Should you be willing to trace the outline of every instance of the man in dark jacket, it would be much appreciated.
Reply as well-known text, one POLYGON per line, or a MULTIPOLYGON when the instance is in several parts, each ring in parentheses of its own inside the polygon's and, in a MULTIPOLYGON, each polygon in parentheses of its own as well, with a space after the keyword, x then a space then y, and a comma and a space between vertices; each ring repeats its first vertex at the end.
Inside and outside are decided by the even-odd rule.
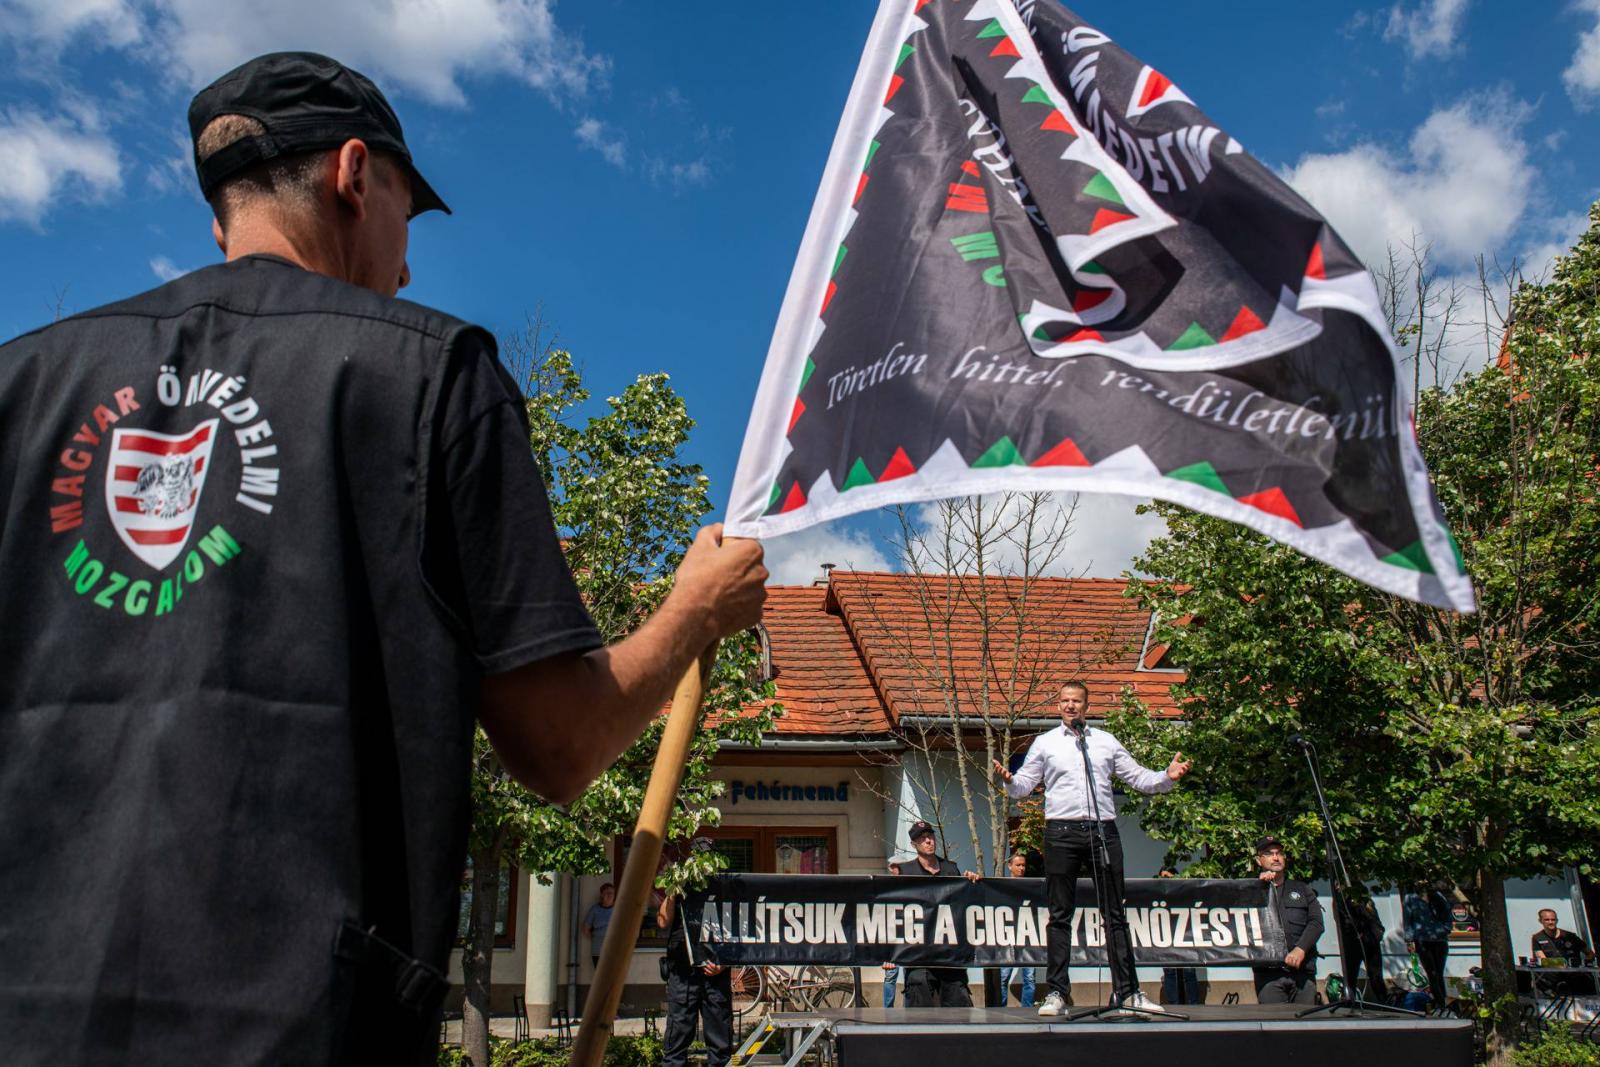
POLYGON ((1289 948, 1281 965, 1253 967, 1258 1003, 1314 1003, 1316 946, 1324 928, 1322 909, 1314 891, 1306 884, 1285 878, 1287 858, 1283 845, 1276 837, 1266 836, 1257 842, 1255 859, 1260 869, 1260 878, 1269 884, 1269 905, 1277 916, 1289 948))
MULTIPOLYGON (((904 975, 906 1007, 973 1007, 965 968, 909 967, 904 975)), ((980 879, 976 872, 962 872, 955 863, 937 854, 937 839, 933 828, 927 821, 917 820, 910 828, 908 835, 917 853, 914 859, 893 864, 896 874, 903 876, 963 876, 972 882, 980 879)))
POLYGON ((677 678, 716 640, 757 622, 764 593, 759 545, 702 530, 659 611, 624 640, 605 647, 568 569, 530 442, 523 402, 485 330, 394 296, 408 281, 408 220, 445 206, 414 165, 396 115, 372 82, 325 55, 280 53, 251 60, 197 94, 188 112, 200 187, 214 214, 210 229, 226 260, 119 303, 76 315, 0 345, 0 866, 0 1020, 6 1064, 433 1064, 467 840, 476 720, 510 774, 551 801, 569 802, 654 720, 677 678))

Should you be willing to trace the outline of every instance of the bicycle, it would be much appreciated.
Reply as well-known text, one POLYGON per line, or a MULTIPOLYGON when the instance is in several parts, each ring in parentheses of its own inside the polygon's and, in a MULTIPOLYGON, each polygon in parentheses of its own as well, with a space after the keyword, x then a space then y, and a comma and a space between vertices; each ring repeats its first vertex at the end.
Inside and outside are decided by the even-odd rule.
POLYGON ((831 968, 819 965, 775 966, 735 966, 730 973, 734 1015, 740 1020, 748 1012, 765 1006, 767 1011, 810 1011, 847 1008, 855 1003, 855 991, 852 973, 849 968, 831 968))

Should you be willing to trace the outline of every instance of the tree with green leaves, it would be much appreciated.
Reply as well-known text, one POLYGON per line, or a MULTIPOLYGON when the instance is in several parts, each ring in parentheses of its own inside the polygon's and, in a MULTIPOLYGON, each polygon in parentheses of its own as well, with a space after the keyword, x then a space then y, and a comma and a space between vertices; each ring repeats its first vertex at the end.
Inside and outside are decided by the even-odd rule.
MULTIPOLYGON (((1286 739, 1298 731, 1316 740, 1336 827, 1355 875, 1386 886, 1449 880, 1465 893, 1478 913, 1487 1002, 1501 1001, 1514 992, 1513 952, 1505 908, 1505 881, 1551 874, 1568 865, 1594 877, 1600 819, 1600 581, 1600 208, 1597 204, 1588 230, 1547 281, 1515 288, 1500 358, 1448 388, 1419 389, 1415 429, 1479 600, 1476 614, 1460 615, 1382 594, 1242 527, 1161 504, 1169 529, 1136 564, 1159 581, 1138 591, 1162 621, 1157 636, 1189 674, 1175 692, 1185 710, 1181 726, 1159 723, 1131 700, 1112 727, 1136 754, 1171 748, 1159 735, 1175 727, 1196 764, 1192 788, 1138 801, 1145 830, 1170 844, 1171 859, 1201 855, 1195 874, 1247 875, 1252 839, 1265 830, 1284 838, 1304 875, 1321 874, 1322 831, 1301 757, 1286 739)), ((1491 1041, 1491 1055, 1500 1055, 1514 1034, 1503 1024, 1491 1041)))
MULTIPOLYGON (((524 393, 532 450, 550 493, 552 512, 571 569, 602 637, 610 644, 636 629, 664 602, 690 539, 709 507, 707 478, 679 456, 694 423, 664 374, 640 376, 617 396, 607 398, 604 412, 579 423, 577 413, 590 396, 569 353, 545 344, 536 322, 522 334, 501 341, 507 362, 524 393)), ((501 764, 483 731, 478 729, 472 783, 474 817, 469 840, 471 886, 463 969, 465 987, 464 1044, 473 1063, 487 1063, 490 974, 501 870, 507 866, 535 872, 548 884, 550 873, 601 874, 610 870, 612 842, 633 829, 665 722, 663 716, 570 805, 552 805, 522 787, 501 764)), ((770 698, 774 689, 761 675, 759 647, 751 634, 723 642, 705 692, 705 718, 694 743, 667 836, 678 841, 720 818, 714 803, 725 787, 710 775, 719 742, 759 743, 777 709, 754 715, 745 710, 770 698)), ((714 853, 691 854, 665 867, 657 883, 671 892, 703 880, 723 861, 714 853)))

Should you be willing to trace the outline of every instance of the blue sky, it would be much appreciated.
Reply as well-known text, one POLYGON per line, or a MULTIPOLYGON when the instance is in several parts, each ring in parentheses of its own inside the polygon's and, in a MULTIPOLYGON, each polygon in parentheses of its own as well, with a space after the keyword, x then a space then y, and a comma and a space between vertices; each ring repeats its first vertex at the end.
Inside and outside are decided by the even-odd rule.
MULTIPOLYGON (((419 165, 457 214, 425 216, 412 226, 410 297, 506 333, 541 311, 602 397, 643 372, 667 370, 700 424, 689 454, 706 468, 721 508, 775 316, 874 7, 871 3, 684 2, 500 0, 340 0, 335 6, 306 0, 0 0, 0 338, 122 296, 218 258, 189 164, 184 112, 192 91, 251 54, 285 47, 327 51, 373 76, 395 102, 419 165)), ((1600 188, 1600 1, 1401 0, 1397 3, 1083 3, 1076 10, 1169 77, 1257 156, 1282 172, 1368 257, 1417 233, 1432 245, 1443 274, 1468 276, 1475 253, 1521 258, 1536 272, 1578 232, 1600 188)), ((882 522, 870 519, 784 538, 768 547, 780 577, 804 581, 821 561, 883 566, 882 522)), ((1076 566, 1113 574, 1152 530, 1123 501, 1086 501, 1076 566)))

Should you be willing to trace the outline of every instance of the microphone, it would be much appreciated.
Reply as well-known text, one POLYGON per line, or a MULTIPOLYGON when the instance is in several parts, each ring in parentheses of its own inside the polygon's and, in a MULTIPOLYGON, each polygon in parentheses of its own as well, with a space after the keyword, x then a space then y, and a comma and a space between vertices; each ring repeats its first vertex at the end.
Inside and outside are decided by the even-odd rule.
POLYGON ((1309 748, 1311 743, 1303 734, 1297 732, 1289 736, 1288 741, 1303 748, 1309 748))

